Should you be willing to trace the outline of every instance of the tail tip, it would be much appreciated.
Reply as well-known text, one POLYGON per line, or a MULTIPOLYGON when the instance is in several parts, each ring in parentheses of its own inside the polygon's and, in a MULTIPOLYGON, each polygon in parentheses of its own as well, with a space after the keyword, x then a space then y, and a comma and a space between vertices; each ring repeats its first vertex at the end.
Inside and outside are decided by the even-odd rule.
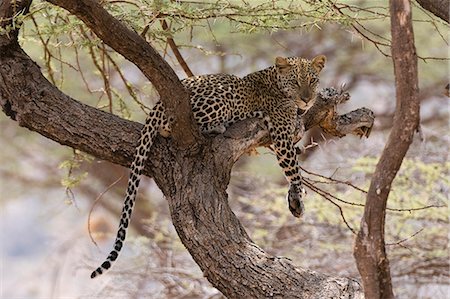
POLYGON ((91 276, 91 280, 92 279, 102 274, 103 272, 103 270, 108 270, 111 266, 111 262, 107 261, 106 261, 100 266, 102 267, 98 267, 95 271, 92 272, 90 278, 91 276))
POLYGON ((91 278, 92 279, 93 279, 102 273, 101 269, 99 267, 98 269, 92 272, 90 276, 91 278))

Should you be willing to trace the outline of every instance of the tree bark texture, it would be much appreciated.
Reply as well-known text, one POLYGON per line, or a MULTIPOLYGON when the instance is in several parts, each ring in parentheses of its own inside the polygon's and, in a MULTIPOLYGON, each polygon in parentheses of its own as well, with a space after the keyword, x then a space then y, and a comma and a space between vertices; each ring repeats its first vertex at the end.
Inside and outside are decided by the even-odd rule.
MULTIPOLYGON (((321 274, 296 266, 288 259, 269 255, 253 243, 228 205, 226 192, 232 166, 242 154, 254 147, 271 143, 269 135, 261 120, 249 119, 234 125, 223 134, 209 138, 200 138, 195 141, 197 152, 179 150, 176 138, 157 137, 149 157, 144 174, 152 176, 166 197, 171 213, 172 220, 181 240, 202 270, 206 278, 228 298, 363 298, 360 284, 354 279, 321 274)), ((78 149, 102 159, 125 166, 131 163, 142 125, 118 117, 83 104, 67 96, 45 79, 39 68, 18 45, 16 32, 6 35, 0 35, 0 104, 4 113, 20 125, 62 144, 78 149)), ((317 125, 339 137, 350 133, 367 137, 373 124, 373 113, 365 107, 340 116, 336 112, 336 105, 349 99, 349 95, 327 87, 320 94, 316 105, 305 115, 298 118, 299 138, 305 130, 317 125)), ((172 80, 167 80, 164 89, 171 89, 172 84, 179 85, 172 80)), ((7 15, 9 8, 1 6, 0 15, 7 15)), ((98 31, 105 29, 101 24, 95 23, 98 31)), ((177 93, 166 96, 169 102, 171 96, 178 97, 177 93)), ((128 45, 129 51, 134 52, 133 45, 128 45)), ((103 15, 97 10, 96 17, 103 15)), ((124 45, 121 51, 128 52, 124 45)), ((29 3, 17 1, 19 5, 29 3)), ((112 32, 102 32, 108 36, 112 32)), ((181 97, 185 91, 179 90, 181 97)), ((117 31, 116 26, 109 29, 117 31)), ((150 56, 159 54, 150 52, 150 56)))
POLYGON ((365 298, 394 298, 393 293, 388 259, 386 254, 384 238, 385 227, 386 205, 392 182, 412 141, 419 124, 419 110, 417 61, 412 24, 411 8, 409 0, 390 0, 392 46, 392 56, 394 67, 396 91, 396 110, 394 116, 393 127, 372 178, 367 196, 364 213, 361 222, 361 226, 355 243, 354 254, 363 283, 365 298))
POLYGON ((450 5, 450 1, 448 0, 416 0, 422 7, 448 23, 449 23, 450 5))

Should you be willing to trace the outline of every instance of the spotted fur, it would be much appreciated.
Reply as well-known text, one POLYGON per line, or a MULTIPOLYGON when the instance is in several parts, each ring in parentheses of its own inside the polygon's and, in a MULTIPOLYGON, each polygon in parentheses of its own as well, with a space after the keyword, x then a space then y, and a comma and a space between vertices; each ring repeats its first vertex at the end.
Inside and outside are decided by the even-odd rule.
MULTIPOLYGON (((222 133, 232 124, 240 120, 255 117, 262 117, 268 127, 278 162, 290 184, 290 188, 287 196, 290 210, 295 217, 300 217, 303 212, 302 196, 305 192, 302 186, 302 179, 296 157, 293 141, 297 109, 307 110, 314 104, 320 72, 324 66, 326 59, 322 54, 311 60, 298 57, 291 57, 287 58, 277 57, 274 66, 250 74, 242 78, 233 75, 223 74, 196 76, 182 80, 185 87, 191 91, 191 104, 194 117, 201 131, 205 133, 222 133)), ((107 271, 117 258, 124 242, 140 180, 141 173, 157 132, 166 137, 170 135, 170 121, 165 114, 163 104, 159 101, 149 114, 142 132, 133 162, 119 227, 113 249, 104 263, 91 274, 91 279, 107 271)))

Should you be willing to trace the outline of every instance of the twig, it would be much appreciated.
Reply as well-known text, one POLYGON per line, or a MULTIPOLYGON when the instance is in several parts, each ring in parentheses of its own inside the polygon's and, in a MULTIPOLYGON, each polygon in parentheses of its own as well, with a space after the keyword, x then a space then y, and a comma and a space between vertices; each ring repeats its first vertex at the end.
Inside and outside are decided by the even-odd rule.
POLYGON ((125 77, 118 64, 108 52, 105 52, 104 54, 112 65, 114 69, 117 73, 121 79, 123 83, 129 94, 135 102, 138 106, 139 105, 142 110, 143 111, 147 113, 150 108, 148 107, 139 100, 135 91, 132 85, 125 77))
POLYGON ((319 188, 315 186, 309 182, 308 181, 304 181, 305 186, 306 186, 311 190, 315 192, 320 195, 326 199, 338 208, 340 212, 341 217, 344 222, 349 229, 353 234, 356 234, 355 230, 353 229, 347 221, 344 215, 342 208, 338 204, 328 197, 330 194, 319 188))
POLYGON ((386 210, 392 211, 403 212, 407 211, 409 212, 421 210, 432 208, 437 208, 446 207, 446 205, 430 205, 426 206, 417 208, 401 209, 393 208, 388 208, 387 206, 386 210))
POLYGON ((108 191, 122 179, 125 175, 126 174, 122 174, 119 178, 108 186, 104 191, 100 193, 94 201, 90 209, 88 216, 88 230, 89 236, 91 240, 95 245, 97 248, 98 246, 98 245, 96 241, 94 239, 92 235, 91 226, 91 215, 93 211, 93 210, 96 205, 107 191, 108 191))
MULTIPOLYGON (((325 195, 330 197, 341 202, 349 205, 356 206, 364 207, 364 204, 362 204, 351 202, 341 199, 322 189, 312 184, 314 183, 327 184, 331 184, 328 182, 314 180, 310 178, 304 177, 305 181, 312 185, 323 193, 320 195, 325 195)), ((347 181, 343 181, 331 178, 308 170, 300 166, 300 169, 306 173, 312 175, 325 179, 333 183, 338 184, 344 184, 349 186, 363 193, 367 194, 367 191, 358 187, 347 181)), ((399 212, 409 212, 423 210, 431 208, 437 208, 446 207, 446 205, 429 205, 425 206, 416 208, 394 208, 386 207, 386 210, 390 211, 399 212)))
MULTIPOLYGON (((187 76, 190 77, 194 76, 194 75, 184 59, 181 54, 177 46, 172 37, 168 36, 167 39, 167 43, 168 43, 178 62, 183 69, 187 76)), ((160 21, 162 28, 169 33, 169 27, 167 24, 166 19, 165 21, 164 19, 160 21)))
POLYGON ((328 180, 337 184, 344 184, 349 186, 363 193, 367 193, 367 191, 358 187, 347 181, 343 181, 335 179, 334 179, 331 177, 327 177, 323 175, 310 171, 300 166, 300 169, 305 172, 311 175, 312 175, 328 180))
POLYGON ((423 228, 422 228, 410 236, 401 240, 398 241, 394 243, 388 243, 385 245, 389 246, 396 245, 402 245, 400 244, 414 237, 420 233, 425 229, 423 228))

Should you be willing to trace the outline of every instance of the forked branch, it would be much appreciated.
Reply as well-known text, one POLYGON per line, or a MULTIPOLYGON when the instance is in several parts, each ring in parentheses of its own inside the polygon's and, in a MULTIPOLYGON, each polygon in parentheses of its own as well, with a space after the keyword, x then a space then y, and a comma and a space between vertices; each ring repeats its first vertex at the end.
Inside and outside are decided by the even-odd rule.
POLYGON ((77 1, 65 0, 49 0, 47 1, 67 10, 71 13, 79 18, 106 44, 135 64, 156 88, 165 107, 167 115, 173 118, 172 129, 173 137, 181 148, 187 148, 193 145, 199 139, 199 133, 194 121, 190 106, 188 91, 184 88, 173 70, 154 48, 149 45, 140 35, 129 29, 111 15, 101 6, 101 2, 93 0, 81 0, 77 1))

